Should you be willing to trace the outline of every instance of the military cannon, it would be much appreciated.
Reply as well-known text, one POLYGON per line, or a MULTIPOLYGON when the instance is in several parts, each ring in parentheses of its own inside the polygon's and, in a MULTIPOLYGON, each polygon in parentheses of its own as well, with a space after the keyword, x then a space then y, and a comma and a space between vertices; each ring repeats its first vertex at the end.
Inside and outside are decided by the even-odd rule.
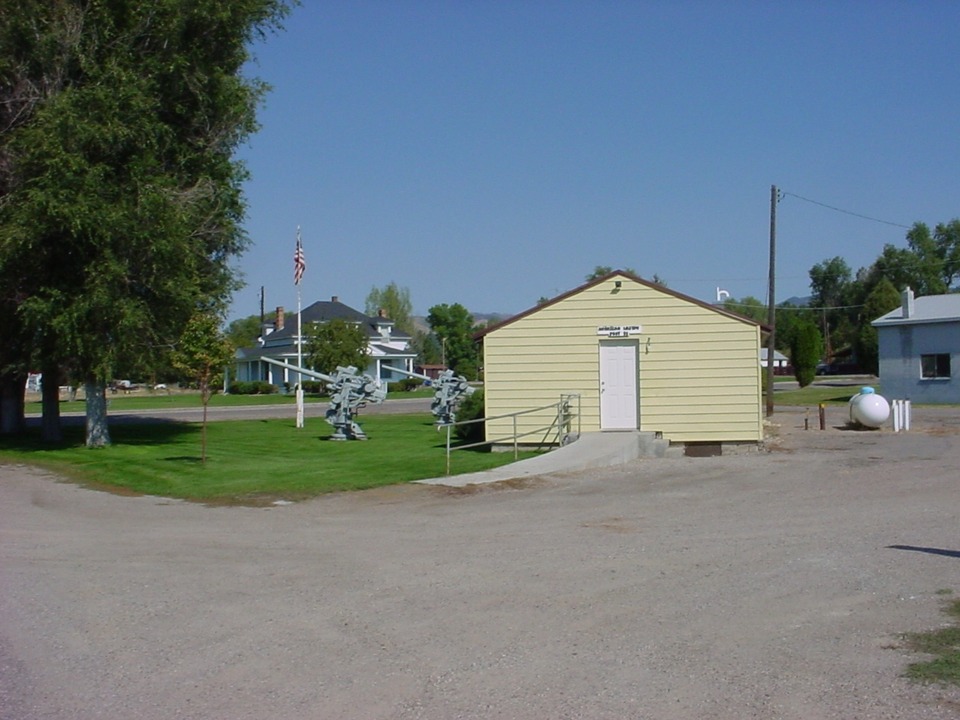
POLYGON ((431 405, 431 412, 436 418, 436 425, 453 424, 456 420, 455 412, 463 398, 472 394, 475 390, 463 376, 455 376, 450 369, 445 370, 435 379, 422 374, 391 366, 384 366, 384 368, 407 376, 422 379, 436 390, 431 405))
POLYGON ((330 406, 325 415, 325 420, 337 429, 331 437, 336 440, 357 439, 366 439, 366 435, 354 419, 355 413, 369 402, 382 403, 386 396, 386 389, 381 387, 375 379, 368 375, 357 376, 357 368, 352 366, 344 367, 338 365, 336 373, 326 387, 331 391, 330 406))
POLYGON ((268 357, 261 357, 264 362, 295 371, 304 376, 311 377, 324 381, 330 394, 330 405, 325 414, 325 420, 336 429, 330 439, 339 440, 357 439, 363 440, 368 438, 354 418, 358 410, 369 402, 382 403, 386 396, 386 390, 380 386, 377 380, 366 374, 358 375, 358 369, 352 366, 344 367, 338 366, 334 375, 329 375, 304 368, 268 357))

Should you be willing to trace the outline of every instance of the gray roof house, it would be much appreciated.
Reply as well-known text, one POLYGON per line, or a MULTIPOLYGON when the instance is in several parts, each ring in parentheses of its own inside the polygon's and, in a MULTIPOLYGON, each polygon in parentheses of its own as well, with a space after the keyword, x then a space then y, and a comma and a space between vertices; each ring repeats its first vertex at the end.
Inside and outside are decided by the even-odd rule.
MULTIPOLYGON (((776 350, 774 350, 773 359, 774 357, 774 369, 786 369, 789 365, 789 359, 783 354, 776 350)), ((768 349, 765 347, 760 348, 759 355, 760 366, 766 368, 767 364, 768 349)))
MULTIPOLYGON (((237 349, 235 379, 241 381, 264 380, 282 388, 285 383, 292 386, 300 381, 300 373, 262 361, 265 357, 296 365, 298 357, 298 346, 305 346, 309 339, 307 332, 312 323, 340 319, 362 326, 368 335, 368 367, 359 369, 378 380, 397 379, 388 369, 392 367, 412 371, 416 353, 410 349, 411 336, 394 328, 394 322, 381 313, 375 317, 364 314, 340 302, 336 295, 330 301, 317 301, 301 310, 302 339, 298 334, 296 313, 285 313, 282 307, 277 308, 276 325, 266 327, 256 347, 237 349)), ((317 368, 320 372, 332 374, 336 368, 317 368)), ((303 375, 303 382, 314 379, 303 375)))
POLYGON ((912 289, 908 288, 903 292, 901 306, 870 323, 877 329, 878 339, 880 388, 887 399, 906 399, 922 403, 960 403, 960 294, 950 294, 915 297, 912 289))

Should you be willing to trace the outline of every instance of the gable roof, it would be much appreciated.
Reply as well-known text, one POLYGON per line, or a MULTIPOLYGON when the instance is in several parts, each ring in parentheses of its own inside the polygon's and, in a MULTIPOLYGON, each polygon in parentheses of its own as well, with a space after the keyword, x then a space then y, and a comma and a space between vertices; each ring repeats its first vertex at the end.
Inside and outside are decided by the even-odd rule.
POLYGON ((916 297, 913 302, 913 311, 910 317, 904 318, 902 305, 871 322, 871 324, 876 327, 899 325, 956 321, 960 321, 960 293, 945 294, 916 297))
MULTIPOLYGON (((787 361, 790 359, 782 353, 774 349, 773 357, 775 362, 780 361, 787 361)), ((759 359, 762 361, 766 361, 768 354, 768 348, 762 347, 759 352, 759 359)))
POLYGON ((748 317, 729 311, 721 306, 713 305, 672 290, 662 285, 645 280, 630 273, 620 270, 615 270, 600 277, 585 283, 544 303, 535 306, 491 326, 485 328, 474 335, 474 339, 478 340, 492 332, 533 314, 549 306, 560 302, 585 290, 617 277, 648 287, 728 317, 735 320, 760 327, 762 331, 769 332, 769 328, 748 317))
MULTIPOLYGON (((325 322, 336 319, 361 325, 369 337, 380 337, 379 326, 388 325, 392 327, 391 336, 395 339, 410 339, 409 335, 393 327, 394 321, 387 318, 372 317, 358 311, 338 301, 318 301, 301 310, 301 323, 304 327, 313 322, 325 322)), ((286 322, 283 329, 274 331, 264 338, 272 343, 288 338, 292 341, 297 334, 295 313, 290 313, 288 317, 293 321, 286 322)))

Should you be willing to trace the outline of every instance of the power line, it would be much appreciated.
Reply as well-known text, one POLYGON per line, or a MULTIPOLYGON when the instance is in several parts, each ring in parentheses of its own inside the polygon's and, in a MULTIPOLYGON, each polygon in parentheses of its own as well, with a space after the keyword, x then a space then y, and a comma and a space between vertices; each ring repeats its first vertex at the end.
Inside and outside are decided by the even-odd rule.
MULTIPOLYGON (((862 304, 856 305, 834 306, 790 306, 776 305, 777 311, 814 311, 833 310, 854 309, 866 306, 862 304)), ((760 306, 741 303, 737 302, 726 301, 721 304, 725 307, 729 306, 745 308, 757 308, 766 306, 760 306)))
POLYGON ((910 229, 911 226, 880 219, 850 211, 808 198, 786 191, 780 190, 781 196, 790 196, 806 202, 830 209, 834 211, 875 222, 901 228, 910 229))

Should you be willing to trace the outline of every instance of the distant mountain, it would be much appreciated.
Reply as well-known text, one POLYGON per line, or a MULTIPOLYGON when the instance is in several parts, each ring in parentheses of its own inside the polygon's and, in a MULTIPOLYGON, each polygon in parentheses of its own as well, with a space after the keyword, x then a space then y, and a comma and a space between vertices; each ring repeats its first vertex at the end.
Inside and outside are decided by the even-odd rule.
POLYGON ((781 304, 788 303, 792 305, 800 307, 804 307, 809 306, 811 300, 811 296, 802 297, 794 296, 782 302, 781 304))

